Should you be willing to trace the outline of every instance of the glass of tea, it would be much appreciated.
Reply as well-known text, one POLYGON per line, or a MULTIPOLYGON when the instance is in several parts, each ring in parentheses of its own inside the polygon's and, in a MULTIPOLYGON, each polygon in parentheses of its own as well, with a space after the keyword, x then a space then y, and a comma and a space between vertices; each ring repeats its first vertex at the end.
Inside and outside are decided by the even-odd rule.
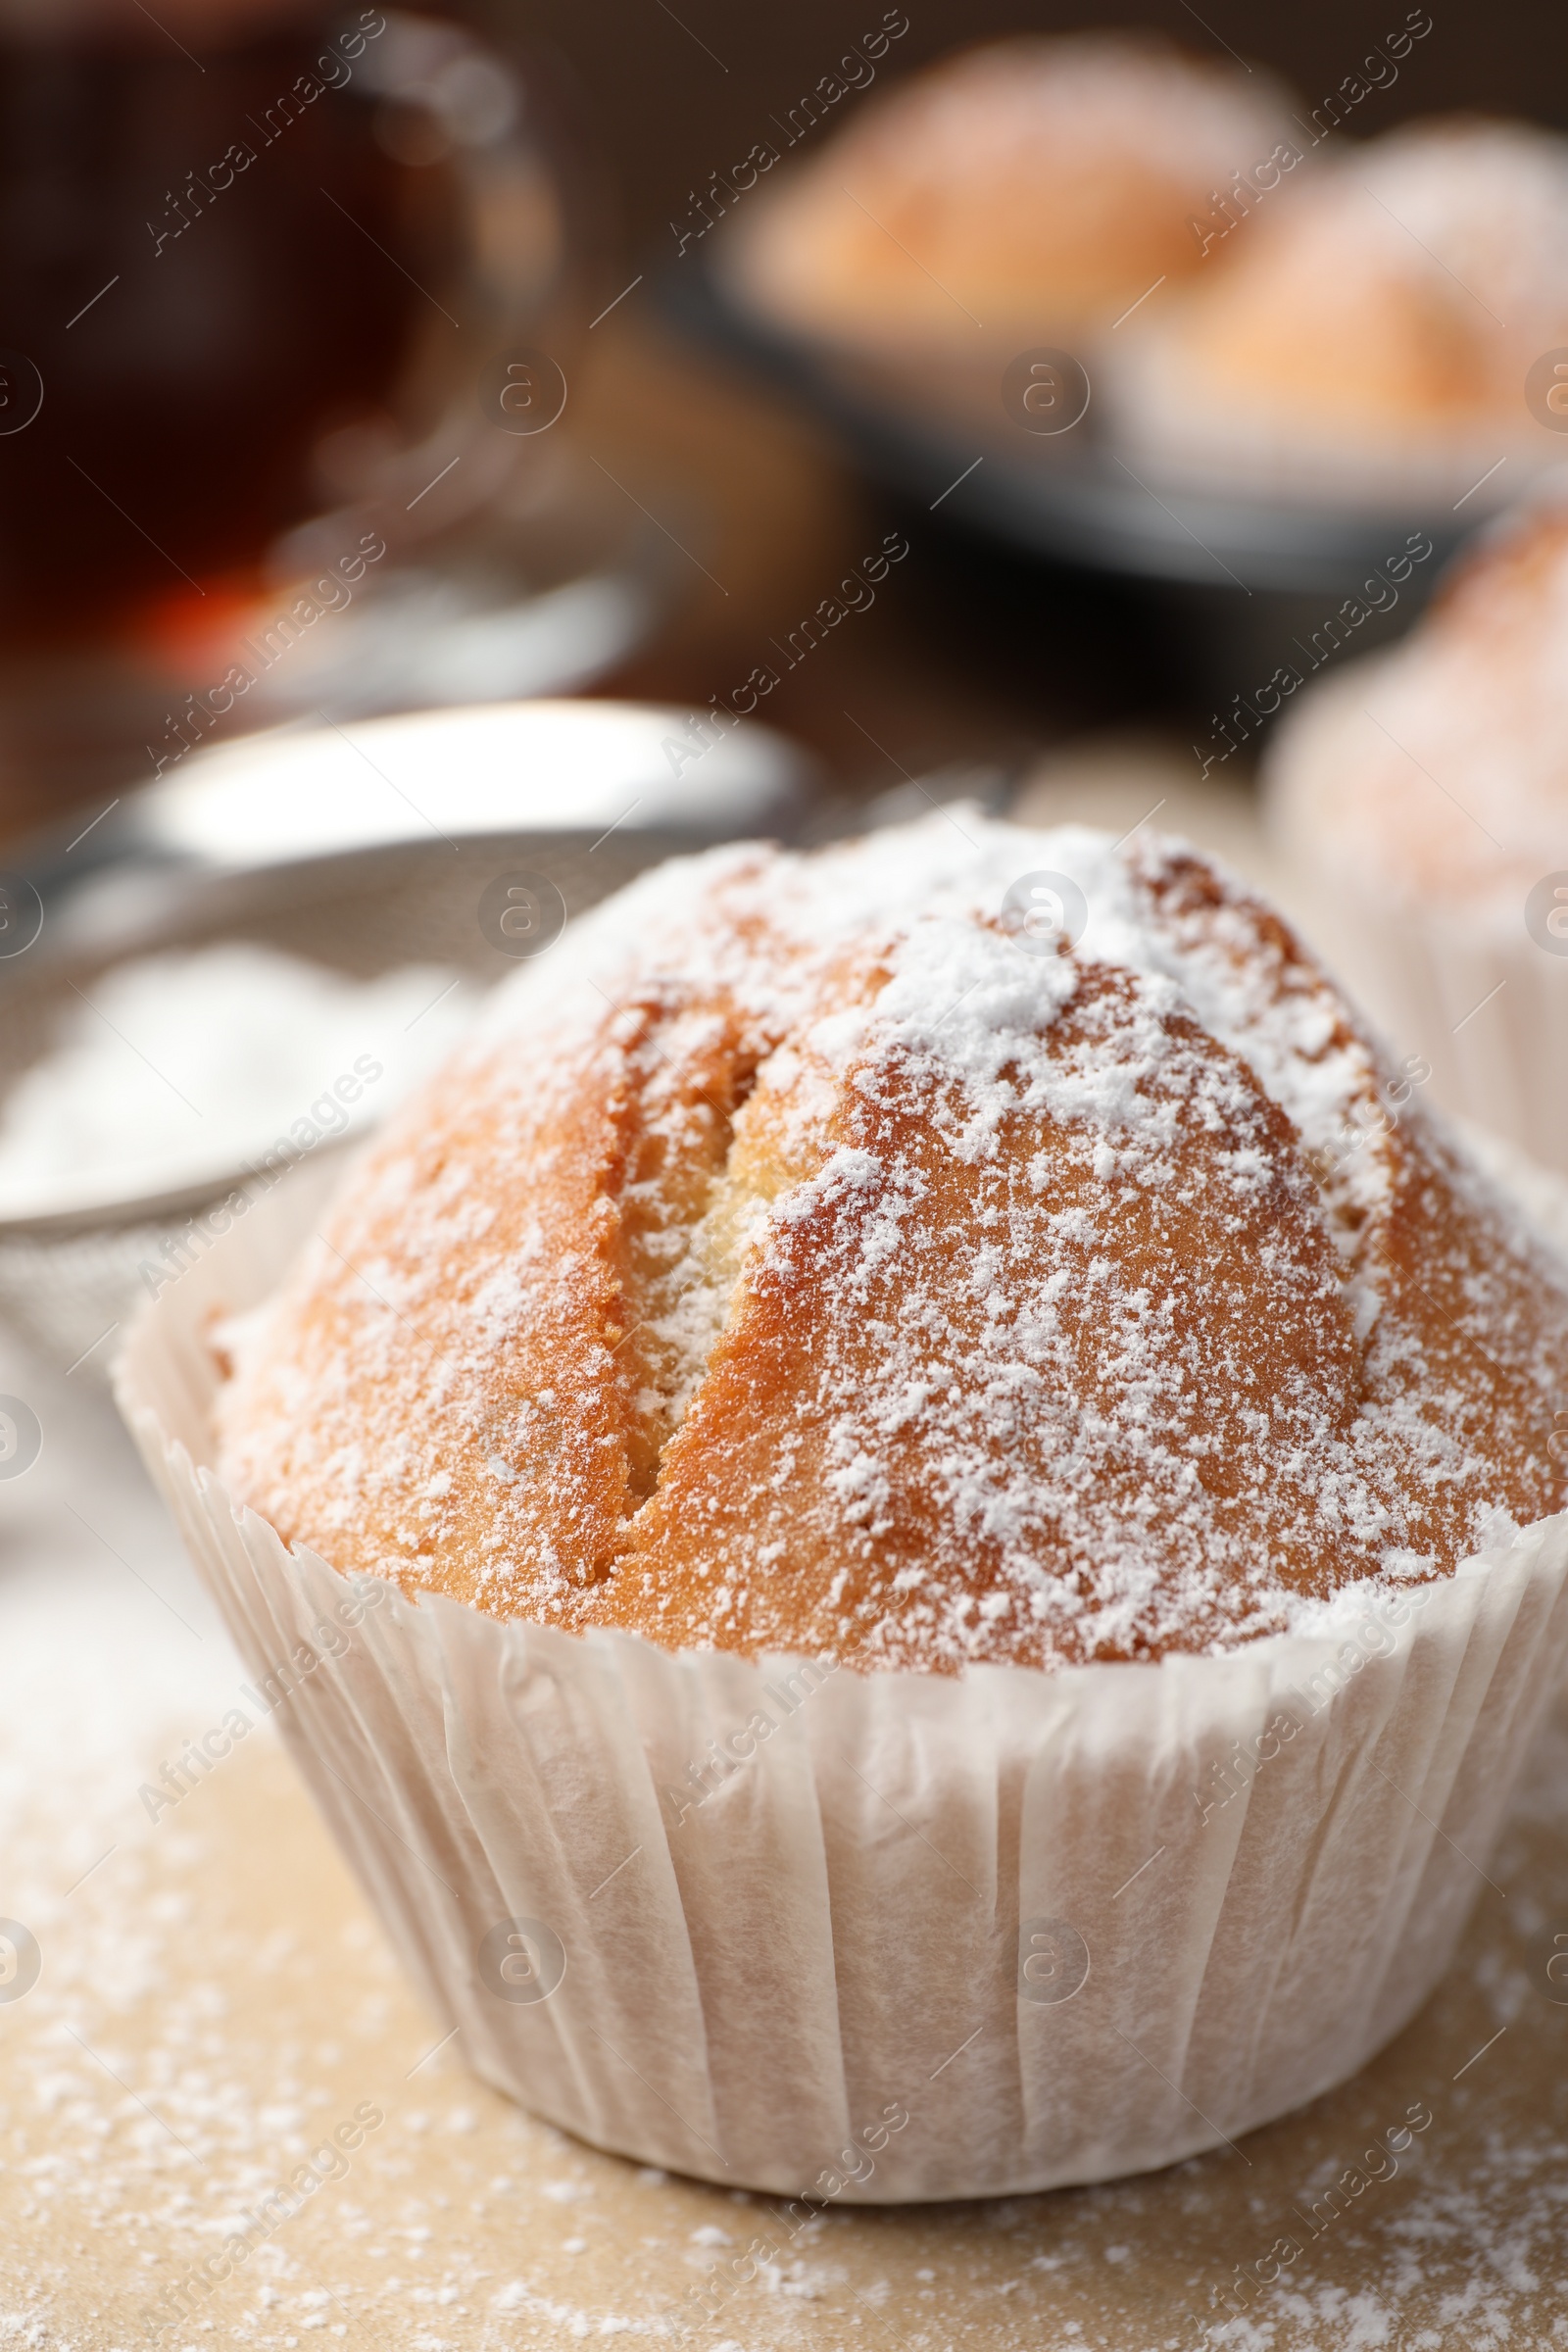
POLYGON ((0 820, 135 774, 125 746, 157 723, 183 634, 214 641, 267 597, 280 540, 304 564, 398 561, 508 498, 543 455, 580 328, 592 195, 568 98, 540 58, 520 55, 451 9, 291 5, 281 0, 2 0, 0 35, 0 820))

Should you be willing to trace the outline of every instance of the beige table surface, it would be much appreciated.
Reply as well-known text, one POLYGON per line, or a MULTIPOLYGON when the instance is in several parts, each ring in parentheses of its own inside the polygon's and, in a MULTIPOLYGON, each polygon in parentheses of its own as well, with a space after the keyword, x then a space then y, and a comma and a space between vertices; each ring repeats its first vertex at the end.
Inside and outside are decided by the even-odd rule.
MULTIPOLYGON (((175 1809, 149 1821, 137 1788, 230 1705, 242 1673, 98 1391, 45 1373, 0 1338, 0 1391, 27 1396, 45 1427, 44 1453, 24 1477, 0 1482, 0 1911, 37 1938, 42 1973, 22 1999, 0 1999, 0 2345, 75 2352, 135 2345, 295 2345, 315 2336, 424 2352, 629 2339, 749 2352, 906 2346, 908 2352, 1146 2352, 1211 2342, 1265 2352, 1568 2344, 1568 1701, 1542 1741, 1450 1977, 1410 2028, 1358 2080, 1239 2147, 1116 2185, 974 2206, 825 2212, 793 2238, 770 2203, 638 2170, 534 2122, 475 2082, 412 1993, 270 1731, 258 1731, 175 1809), (351 2159, 183 2327, 158 2337, 142 2314, 343 2119, 367 2104, 383 2117, 351 2159), (1366 2182, 1316 2236, 1299 2216, 1414 2104, 1432 2116, 1392 2178, 1366 2182), (691 2329, 677 2315, 695 2278, 758 2236, 778 2248, 712 2323, 691 2329), (1213 2312, 1209 2293, 1287 2236, 1300 2251, 1240 2318, 1213 2312)), ((1182 776, 1145 749, 1111 746, 1054 766, 1031 791, 1035 812, 1136 818, 1168 783, 1169 815, 1255 859, 1245 802, 1183 800, 1182 776)))

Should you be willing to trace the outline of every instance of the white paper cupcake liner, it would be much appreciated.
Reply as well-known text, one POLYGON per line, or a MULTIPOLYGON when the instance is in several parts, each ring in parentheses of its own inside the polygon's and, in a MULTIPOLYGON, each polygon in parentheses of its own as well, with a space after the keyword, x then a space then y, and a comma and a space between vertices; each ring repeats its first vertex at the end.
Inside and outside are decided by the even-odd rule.
POLYGON ((1524 929, 1521 907, 1516 940, 1496 921, 1470 921, 1456 909, 1416 910, 1342 885, 1336 890, 1336 921, 1345 941, 1338 959, 1368 1010, 1399 1046, 1431 1060, 1433 1097, 1452 1111, 1500 1134, 1545 1165, 1568 1174, 1568 962, 1539 950, 1524 929))
POLYGON ((1272 840, 1307 908, 1313 943, 1394 1046, 1396 1055, 1417 1055, 1431 1065, 1431 1100, 1504 1139, 1549 1169, 1568 1174, 1568 959, 1538 947, 1524 924, 1528 883, 1521 881, 1513 905, 1478 893, 1472 904, 1420 903, 1389 886, 1353 851, 1340 851, 1332 824, 1320 811, 1318 785, 1358 770, 1364 707, 1382 669, 1377 655, 1314 690, 1277 738, 1266 769, 1266 813, 1272 840))
POLYGON ((1345 2079, 1412 2016, 1444 1972, 1483 1873, 1528 1737, 1568 1652, 1568 1520, 1558 1516, 1482 1553, 1445 1583, 1391 1599, 1346 1593, 1312 1634, 1269 1639, 1228 1655, 1042 1672, 985 1666, 958 1677, 832 1671, 807 1660, 666 1653, 631 1636, 575 1637, 339 1574, 233 1504, 212 1473, 210 1321, 263 1298, 316 1205, 316 1172, 300 1171, 165 1294, 135 1331, 120 1369, 121 1402, 254 1678, 293 1686, 276 1714, 303 1774, 411 1971, 479 2075, 593 2144, 737 2187, 869 2203, 1018 2192, 1153 2168, 1231 2139, 1345 2079))

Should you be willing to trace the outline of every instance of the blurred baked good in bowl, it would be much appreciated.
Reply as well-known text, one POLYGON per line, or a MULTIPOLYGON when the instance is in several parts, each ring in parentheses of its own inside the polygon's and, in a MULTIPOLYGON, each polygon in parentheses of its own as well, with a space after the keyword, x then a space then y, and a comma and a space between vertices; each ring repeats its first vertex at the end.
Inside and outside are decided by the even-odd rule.
POLYGON ((1568 419, 1548 400, 1559 378, 1535 388, 1531 371, 1568 343, 1568 141, 1523 123, 1453 118, 1410 124, 1280 182, 1207 253, 1204 271, 1173 300, 1167 291, 1119 336, 1104 393, 1118 444, 1170 478, 1276 498, 1406 507, 1421 497, 1475 500, 1474 514, 1514 494, 1523 468, 1561 462, 1568 419))
POLYGON ((1441 588, 1428 615, 1398 648, 1353 662, 1307 690, 1281 724, 1265 766, 1268 818, 1280 848, 1316 886, 1325 939, 1396 1040, 1431 1060, 1438 1096, 1557 1168, 1568 1168, 1568 482, 1552 485, 1489 531, 1441 588))
POLYGON ((1158 281, 1189 275, 1201 259, 1188 217, 1208 209, 1215 187, 1260 163, 1291 133, 1283 92, 1262 73, 1196 61, 1154 35, 1120 32, 1013 37, 957 53, 864 105, 816 157, 770 183, 726 230, 720 267, 728 293, 783 327, 816 341, 873 350, 950 346, 981 356, 1104 327, 1158 281))

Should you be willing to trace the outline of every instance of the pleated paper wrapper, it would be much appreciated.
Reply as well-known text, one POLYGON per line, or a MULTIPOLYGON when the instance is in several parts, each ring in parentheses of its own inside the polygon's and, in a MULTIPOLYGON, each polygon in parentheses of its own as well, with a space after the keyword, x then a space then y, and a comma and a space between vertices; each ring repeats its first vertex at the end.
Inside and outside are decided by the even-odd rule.
POLYGON ((1352 931, 1341 958, 1368 1007, 1396 1042, 1424 1055, 1434 1066, 1434 1095, 1450 1109, 1505 1138, 1554 1171, 1568 1173, 1568 960, 1540 950, 1524 928, 1522 906, 1509 907, 1510 923, 1490 909, 1477 921, 1456 910, 1407 908, 1341 889, 1336 909, 1342 930, 1352 931))
POLYGON ((1368 887, 1348 884, 1324 867, 1318 885, 1332 915, 1322 927, 1322 945, 1397 1048, 1418 1053, 1432 1064, 1434 1097, 1454 1112, 1503 1137, 1549 1169, 1568 1174, 1568 959, 1544 953, 1526 933, 1521 906, 1510 908, 1511 924, 1488 907, 1473 917, 1457 909, 1422 908, 1381 899, 1368 887))
POLYGON ((1568 956, 1541 949, 1525 927, 1526 885, 1510 901, 1478 894, 1473 904, 1423 902, 1385 886, 1350 851, 1342 851, 1318 815, 1316 781, 1340 764, 1354 768, 1360 749, 1353 734, 1377 672, 1369 668, 1361 692, 1350 672, 1318 692, 1273 748, 1267 770, 1267 814, 1276 849, 1289 862, 1298 889, 1310 894, 1312 940, 1401 1054, 1416 1053, 1431 1063, 1433 1098, 1559 1174, 1568 1174, 1568 956))
POLYGON ((864 2202, 968 2197, 1111 2179, 1229 2141, 1346 2079, 1413 2016, 1446 1969, 1478 1889, 1523 1751, 1568 1650, 1568 1520, 1553 1517, 1467 1561, 1451 1579, 1379 1607, 1351 1592, 1323 1612, 1321 1627, 1222 1654, 1042 1672, 986 1666, 957 1677, 866 1672, 799 1659, 668 1652, 621 1633, 577 1637, 338 1573, 234 1503, 213 1474, 211 1322, 265 1297, 318 1205, 319 1173, 301 1169, 160 1296, 134 1332, 120 1368, 121 1402, 254 1680, 294 1687, 275 1716, 316 1799, 413 1976, 475 2072, 533 2111, 603 2149, 737 2187, 864 2202))

